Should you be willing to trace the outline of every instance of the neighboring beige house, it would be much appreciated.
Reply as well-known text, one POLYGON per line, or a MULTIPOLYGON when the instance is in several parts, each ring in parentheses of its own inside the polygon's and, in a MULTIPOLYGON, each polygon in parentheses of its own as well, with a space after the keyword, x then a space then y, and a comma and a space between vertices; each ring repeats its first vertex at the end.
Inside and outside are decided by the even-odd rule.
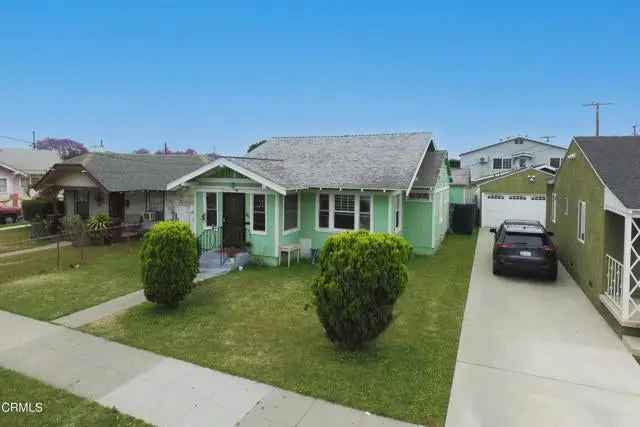
POLYGON ((54 163, 61 161, 57 152, 46 150, 34 150, 15 148, 0 148, 0 205, 7 206, 20 207, 23 199, 30 198, 29 190, 32 189, 35 184, 49 169, 54 163))
POLYGON ((193 222, 193 194, 185 191, 166 191, 168 183, 201 167, 210 161, 206 156, 194 155, 146 155, 91 152, 55 164, 49 171, 36 185, 36 190, 55 189, 63 190, 66 215, 77 214, 86 219, 99 213, 106 213, 117 223, 138 223, 145 218, 149 220, 179 219, 189 223, 193 222))

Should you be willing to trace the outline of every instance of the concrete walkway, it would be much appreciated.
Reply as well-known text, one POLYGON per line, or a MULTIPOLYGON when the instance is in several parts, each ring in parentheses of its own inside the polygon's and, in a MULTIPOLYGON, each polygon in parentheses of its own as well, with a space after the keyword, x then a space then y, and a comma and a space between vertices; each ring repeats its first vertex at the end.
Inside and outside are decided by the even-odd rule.
POLYGON ((491 269, 491 251, 493 236, 484 228, 479 236, 465 312, 446 425, 447 427, 504 426, 638 426, 640 422, 640 367, 561 265, 557 283, 515 278, 493 276, 491 269))
POLYGON ((394 427, 409 426, 407 424, 300 395, 270 386, 116 343, 64 327, 0 311, 0 366, 14 370, 108 407, 115 407, 122 412, 159 426, 227 426, 250 427, 275 426, 394 427))
POLYGON ((52 322, 58 324, 72 328, 77 328, 95 321, 112 315, 140 304, 146 301, 143 289, 135 292, 122 296, 98 305, 88 308, 54 320, 52 322))
POLYGON ((19 229, 24 228, 31 227, 31 224, 17 224, 17 225, 2 227, 0 228, 0 232, 5 231, 19 229))
MULTIPOLYGON (((18 256, 46 250, 55 249, 57 248, 57 243, 50 244, 39 246, 33 248, 25 249, 9 252, 4 253, 0 253, 0 258, 7 257, 18 256)), ((71 242, 65 241, 59 243, 61 248, 71 245, 71 242)))

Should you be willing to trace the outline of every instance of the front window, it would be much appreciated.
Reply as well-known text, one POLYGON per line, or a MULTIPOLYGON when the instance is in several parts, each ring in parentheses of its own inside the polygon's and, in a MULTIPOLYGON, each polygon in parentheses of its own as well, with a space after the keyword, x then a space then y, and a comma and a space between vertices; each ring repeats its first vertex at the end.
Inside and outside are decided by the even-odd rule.
POLYGON ((5 178, 0 178, 0 193, 7 193, 8 191, 7 179, 5 178))
POLYGON ((512 159, 508 158, 506 158, 502 160, 502 168, 505 169, 511 169, 512 167, 512 159))
POLYGON ((493 169, 502 169, 502 159, 500 158, 497 158, 493 159, 493 169))
POLYGON ((582 201, 578 201, 578 228, 577 237, 578 241, 584 243, 586 236, 586 202, 582 201))
POLYGON ((319 228, 329 228, 330 207, 329 194, 319 194, 319 199, 318 224, 319 228))
POLYGON ((217 193, 206 193, 206 227, 217 227, 217 193))
POLYGON ((89 191, 85 190, 75 191, 75 214, 79 215, 82 219, 88 219, 90 210, 89 207, 89 191))
POLYGON ((360 196, 359 209, 359 229, 370 230, 371 226, 371 196, 360 196))
POLYGON ((254 194, 253 198, 252 227, 252 231, 262 232, 266 232, 266 196, 263 194, 254 194))
POLYGON ((334 201, 334 227, 337 229, 355 229, 355 195, 336 194, 334 201))
POLYGON ((298 228, 298 194, 285 195, 285 205, 284 212, 285 210, 284 226, 284 230, 289 230, 298 228))
POLYGON ((559 168, 561 164, 561 159, 559 158, 551 158, 550 161, 550 166, 555 168, 559 168))

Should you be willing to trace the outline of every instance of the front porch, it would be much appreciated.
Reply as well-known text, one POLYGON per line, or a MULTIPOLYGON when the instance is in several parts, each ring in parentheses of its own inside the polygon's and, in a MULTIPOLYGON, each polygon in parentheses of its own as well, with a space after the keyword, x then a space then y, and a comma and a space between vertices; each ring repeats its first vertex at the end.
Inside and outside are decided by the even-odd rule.
POLYGON ((605 227, 604 292, 600 295, 600 299, 622 327, 640 328, 640 214, 621 212, 605 211, 605 227))

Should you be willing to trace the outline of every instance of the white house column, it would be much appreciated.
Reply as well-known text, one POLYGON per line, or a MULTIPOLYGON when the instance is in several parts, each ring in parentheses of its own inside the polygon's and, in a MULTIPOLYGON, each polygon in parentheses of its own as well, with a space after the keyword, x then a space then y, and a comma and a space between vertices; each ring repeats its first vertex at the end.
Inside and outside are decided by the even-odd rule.
POLYGON ((624 241, 623 264, 622 291, 622 316, 623 320, 627 320, 629 317, 630 283, 631 265, 632 234, 632 219, 631 215, 627 214, 624 217, 624 241))

